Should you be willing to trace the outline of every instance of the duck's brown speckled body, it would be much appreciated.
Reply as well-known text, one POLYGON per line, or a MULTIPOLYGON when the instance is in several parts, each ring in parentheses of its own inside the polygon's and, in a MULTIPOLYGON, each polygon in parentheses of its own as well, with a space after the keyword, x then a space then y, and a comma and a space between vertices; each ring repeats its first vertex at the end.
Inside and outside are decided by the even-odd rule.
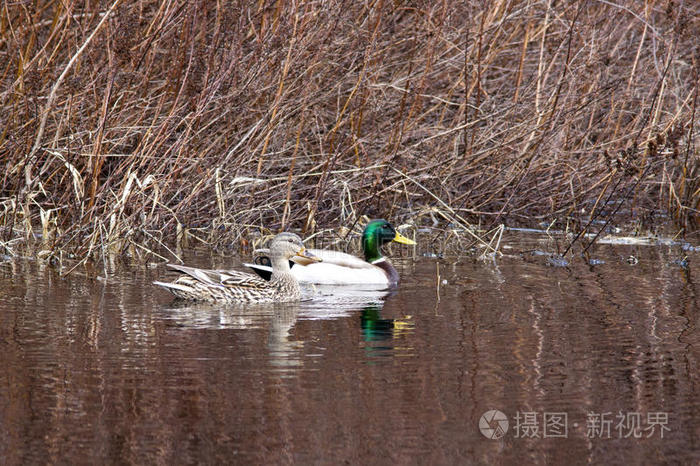
POLYGON ((272 263, 272 276, 269 282, 254 275, 242 272, 229 270, 207 270, 173 264, 168 264, 169 267, 184 274, 171 283, 159 282, 153 283, 165 288, 180 299, 218 303, 263 303, 286 302, 299 300, 301 296, 298 280, 290 273, 289 259, 297 255, 312 261, 321 261, 305 249, 301 240, 297 235, 290 233, 282 233, 274 237, 270 245, 270 259, 272 263))

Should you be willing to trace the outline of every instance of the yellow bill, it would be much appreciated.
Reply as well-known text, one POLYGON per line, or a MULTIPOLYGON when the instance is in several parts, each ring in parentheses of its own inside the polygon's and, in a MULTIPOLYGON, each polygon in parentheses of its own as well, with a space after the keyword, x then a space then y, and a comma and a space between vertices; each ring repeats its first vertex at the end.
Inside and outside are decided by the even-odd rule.
POLYGON ((403 244, 410 245, 415 245, 416 243, 412 240, 407 238, 400 234, 400 233, 396 232, 396 234, 392 241, 403 244))

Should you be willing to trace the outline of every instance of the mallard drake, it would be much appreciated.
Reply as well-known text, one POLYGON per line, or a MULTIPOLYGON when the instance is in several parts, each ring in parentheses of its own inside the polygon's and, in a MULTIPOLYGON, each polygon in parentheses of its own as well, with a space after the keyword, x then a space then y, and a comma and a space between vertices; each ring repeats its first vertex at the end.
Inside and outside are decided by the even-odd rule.
POLYGON ((168 264, 169 267, 184 274, 171 283, 157 282, 153 283, 165 288, 179 298, 187 300, 221 303, 261 303, 298 301, 301 295, 298 281, 290 271, 289 260, 296 256, 306 263, 318 262, 322 260, 306 250, 299 235, 289 233, 280 233, 274 237, 270 245, 271 278, 268 282, 250 273, 228 270, 207 270, 173 264, 168 264))
MULTIPOLYGON (((381 246, 392 241, 413 246, 415 242, 399 234, 390 223, 382 219, 369 221, 362 234, 362 246, 365 259, 360 258, 343 252, 314 249, 310 250, 313 255, 322 259, 322 263, 313 264, 302 258, 292 258, 292 262, 306 266, 300 267, 291 267, 291 273, 301 283, 331 285, 369 285, 373 287, 387 288, 396 286, 400 278, 398 273, 392 265, 381 253, 381 246)), ((264 279, 270 279, 273 269, 270 265, 270 260, 265 254, 255 258, 255 264, 244 264, 253 270, 264 279)))

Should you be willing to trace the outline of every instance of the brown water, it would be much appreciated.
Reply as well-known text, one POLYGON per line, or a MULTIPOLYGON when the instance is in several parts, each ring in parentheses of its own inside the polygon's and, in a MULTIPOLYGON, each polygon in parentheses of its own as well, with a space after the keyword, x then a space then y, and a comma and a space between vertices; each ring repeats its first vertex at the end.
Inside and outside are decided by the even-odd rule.
MULTIPOLYGON (((149 282, 167 277, 163 267, 112 268, 107 281, 86 278, 82 268, 65 278, 38 261, 21 259, 0 263, 0 457, 2 464, 189 464, 193 463, 406 464, 549 464, 697 463, 700 459, 699 286, 694 279, 700 253, 667 246, 599 246, 593 256, 606 262, 593 266, 578 262, 566 267, 552 267, 543 255, 517 252, 552 247, 529 237, 505 251, 513 255, 493 262, 424 259, 400 262, 403 281, 400 291, 390 296, 353 290, 319 290, 313 300, 297 304, 243 309, 179 304, 149 282), (481 434, 478 421, 487 410, 501 410, 510 424, 504 436, 496 441, 481 434), (606 430, 592 429, 593 422, 604 414, 606 430), (633 266, 625 260, 631 254, 640 260, 633 266), (689 254, 687 267, 676 260, 689 254), (442 285, 436 288, 438 268, 442 285)), ((187 258, 192 265, 222 267, 227 260, 200 254, 187 258)))

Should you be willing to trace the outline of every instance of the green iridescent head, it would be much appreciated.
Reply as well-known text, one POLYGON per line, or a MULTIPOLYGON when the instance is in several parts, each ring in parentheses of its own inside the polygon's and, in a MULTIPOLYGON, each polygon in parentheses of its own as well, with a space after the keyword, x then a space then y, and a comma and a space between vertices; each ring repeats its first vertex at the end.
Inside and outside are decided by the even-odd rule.
POLYGON ((366 261, 371 263, 382 258, 381 250, 381 246, 386 243, 393 241, 404 244, 413 245, 415 242, 399 234, 390 223, 382 219, 377 219, 369 222, 363 231, 362 242, 363 249, 366 261))

